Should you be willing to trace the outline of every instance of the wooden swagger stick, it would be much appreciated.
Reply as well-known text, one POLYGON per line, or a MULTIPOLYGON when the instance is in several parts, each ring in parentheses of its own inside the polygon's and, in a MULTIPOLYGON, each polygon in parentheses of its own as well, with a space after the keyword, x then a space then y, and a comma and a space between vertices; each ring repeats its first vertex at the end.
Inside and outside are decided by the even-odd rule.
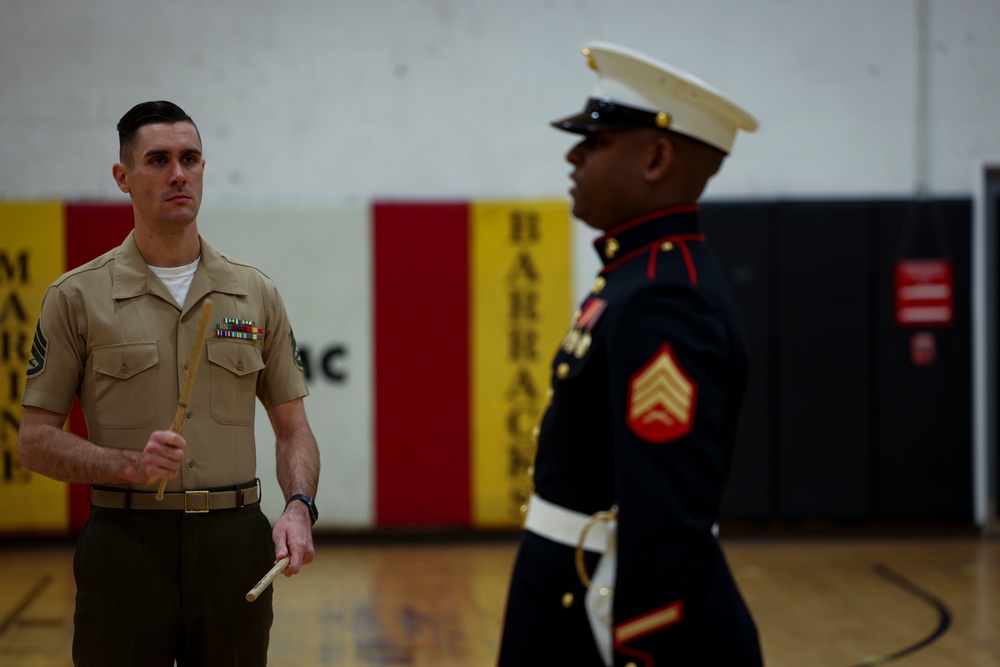
MULTIPOLYGON (((174 420, 170 430, 181 435, 184 420, 198 367, 209 321, 214 305, 212 299, 206 299, 203 303, 199 326, 188 364, 183 388, 180 393, 174 420)), ((156 496, 156 501, 162 501, 165 488, 168 481, 166 478, 161 478, 156 496)))
POLYGON ((287 555, 277 562, 246 595, 247 602, 254 602, 267 587, 271 584, 275 577, 285 569, 289 562, 289 558, 287 555))

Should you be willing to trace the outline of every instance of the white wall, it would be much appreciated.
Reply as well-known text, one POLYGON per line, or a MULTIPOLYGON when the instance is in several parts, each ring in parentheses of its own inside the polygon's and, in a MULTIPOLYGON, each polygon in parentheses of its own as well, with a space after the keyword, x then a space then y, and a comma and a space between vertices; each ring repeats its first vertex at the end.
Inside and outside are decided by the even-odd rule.
POLYGON ((568 184, 563 156, 573 139, 546 126, 549 120, 580 108, 594 80, 578 51, 590 38, 620 42, 693 72, 737 98, 761 119, 761 132, 738 139, 734 156, 707 192, 710 198, 774 198, 810 196, 969 196, 973 162, 1000 149, 1000 3, 993 0, 698 0, 285 0, 281 2, 258 0, 0 0, 0 199, 122 199, 109 174, 118 152, 114 124, 133 103, 162 97, 179 103, 201 126, 208 163, 205 205, 217 207, 279 205, 355 206, 380 197, 460 198, 561 196, 568 184))
MULTIPOLYGON (((321 474, 317 502, 323 526, 358 527, 374 525, 373 362, 371 255, 368 211, 360 207, 329 210, 280 211, 267 208, 208 210, 199 215, 199 231, 211 245, 226 254, 259 267, 277 284, 294 328, 294 333, 310 375, 310 395, 305 400, 309 423, 321 449, 321 474), (346 376, 338 382, 323 372, 323 357, 335 347, 346 351, 327 367, 346 376)), ((275 471, 275 436, 265 411, 258 400, 256 414, 257 468, 263 490, 262 508, 273 521, 285 507, 275 471)))

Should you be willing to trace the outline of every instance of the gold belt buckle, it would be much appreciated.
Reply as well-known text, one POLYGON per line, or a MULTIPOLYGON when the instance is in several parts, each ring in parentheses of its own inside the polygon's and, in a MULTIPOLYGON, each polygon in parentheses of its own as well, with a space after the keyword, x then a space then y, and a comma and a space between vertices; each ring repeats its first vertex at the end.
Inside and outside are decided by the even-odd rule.
POLYGON ((198 490, 194 491, 184 491, 184 513, 208 513, 210 510, 209 495, 209 491, 205 490, 198 490), (203 509, 189 509, 189 498, 193 496, 203 496, 203 509))

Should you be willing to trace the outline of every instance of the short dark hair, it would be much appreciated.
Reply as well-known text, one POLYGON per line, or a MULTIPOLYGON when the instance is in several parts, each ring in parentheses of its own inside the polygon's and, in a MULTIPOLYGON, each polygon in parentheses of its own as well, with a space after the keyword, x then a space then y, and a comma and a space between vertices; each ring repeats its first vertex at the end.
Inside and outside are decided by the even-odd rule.
MULTIPOLYGON (((117 127, 120 145, 120 159, 122 163, 131 166, 131 153, 135 146, 137 133, 142 126, 152 124, 172 124, 182 122, 192 123, 198 133, 197 127, 192 118, 185 113, 179 106, 171 102, 162 100, 145 102, 138 104, 128 111, 119 121, 117 127)), ((200 140, 200 131, 198 135, 200 140)))

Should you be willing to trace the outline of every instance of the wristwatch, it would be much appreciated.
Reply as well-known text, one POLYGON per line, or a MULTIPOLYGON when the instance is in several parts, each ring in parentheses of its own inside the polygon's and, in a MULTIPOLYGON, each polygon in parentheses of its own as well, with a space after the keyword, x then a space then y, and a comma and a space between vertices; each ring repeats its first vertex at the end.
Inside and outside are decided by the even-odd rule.
POLYGON ((304 494, 299 493, 290 497, 286 503, 286 508, 293 501, 297 500, 302 502, 307 506, 311 520, 313 526, 318 518, 318 512, 314 500, 310 497, 304 494))

